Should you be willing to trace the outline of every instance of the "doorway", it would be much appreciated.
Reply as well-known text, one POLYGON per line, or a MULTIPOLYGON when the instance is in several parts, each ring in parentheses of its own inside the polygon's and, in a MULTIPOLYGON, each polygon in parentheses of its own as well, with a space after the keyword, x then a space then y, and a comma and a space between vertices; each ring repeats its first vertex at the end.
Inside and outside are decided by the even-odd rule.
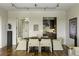
POLYGON ((17 22, 17 30, 16 28, 17 32, 16 37, 17 35, 16 39, 17 38, 16 40, 17 46, 18 44, 21 40, 29 37, 29 23, 28 18, 24 18, 22 19, 18 19, 17 22))

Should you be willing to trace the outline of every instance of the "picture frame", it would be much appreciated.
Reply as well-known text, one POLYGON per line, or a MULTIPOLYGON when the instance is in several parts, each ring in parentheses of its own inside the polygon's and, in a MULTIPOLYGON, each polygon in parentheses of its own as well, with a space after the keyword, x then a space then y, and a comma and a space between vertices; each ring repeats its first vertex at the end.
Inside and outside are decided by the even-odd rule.
POLYGON ((73 18, 69 20, 69 37, 73 39, 75 39, 77 36, 77 18, 73 18))
POLYGON ((32 30, 37 31, 39 30, 39 28, 38 24, 36 24, 32 27, 35 29, 32 30))

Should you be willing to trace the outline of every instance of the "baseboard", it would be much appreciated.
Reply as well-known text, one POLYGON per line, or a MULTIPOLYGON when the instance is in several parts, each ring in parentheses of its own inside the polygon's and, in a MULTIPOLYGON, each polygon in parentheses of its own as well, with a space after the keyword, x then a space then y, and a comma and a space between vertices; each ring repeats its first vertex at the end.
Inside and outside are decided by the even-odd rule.
POLYGON ((0 44, 0 48, 4 48, 8 46, 1 46, 0 44))
POLYGON ((11 44, 14 45, 16 45, 16 43, 11 44))

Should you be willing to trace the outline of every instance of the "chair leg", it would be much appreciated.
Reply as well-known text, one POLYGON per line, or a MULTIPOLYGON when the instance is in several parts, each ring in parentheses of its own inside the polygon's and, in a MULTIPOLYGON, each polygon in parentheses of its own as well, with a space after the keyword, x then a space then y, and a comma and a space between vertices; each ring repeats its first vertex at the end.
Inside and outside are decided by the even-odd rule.
POLYGON ((50 50, 52 54, 52 47, 50 47, 50 50))
POLYGON ((28 47, 28 54, 29 52, 29 45, 28 47))
POLYGON ((39 53, 41 53, 41 47, 39 47, 39 53))

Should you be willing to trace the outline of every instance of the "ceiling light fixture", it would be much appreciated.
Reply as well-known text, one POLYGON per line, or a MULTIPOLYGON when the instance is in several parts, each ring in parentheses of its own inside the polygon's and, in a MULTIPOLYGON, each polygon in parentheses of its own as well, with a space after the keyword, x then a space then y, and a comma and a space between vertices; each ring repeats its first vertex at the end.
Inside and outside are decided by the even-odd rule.
POLYGON ((11 3, 12 7, 15 7, 17 9, 28 9, 26 10, 32 9, 36 9, 37 8, 38 9, 45 9, 43 10, 50 9, 55 9, 59 7, 60 7, 58 2, 55 7, 37 7, 38 5, 36 3, 34 4, 35 8, 34 8, 32 7, 33 8, 25 7, 17 7, 15 4, 11 3))
POLYGON ((44 8, 44 11, 46 11, 46 8, 44 8))
POLYGON ((33 5, 36 7, 37 7, 37 4, 33 5))
POLYGON ((59 7, 59 3, 58 2, 56 7, 59 7))
POLYGON ((14 5, 16 4, 11 3, 12 7, 18 8, 14 5))

